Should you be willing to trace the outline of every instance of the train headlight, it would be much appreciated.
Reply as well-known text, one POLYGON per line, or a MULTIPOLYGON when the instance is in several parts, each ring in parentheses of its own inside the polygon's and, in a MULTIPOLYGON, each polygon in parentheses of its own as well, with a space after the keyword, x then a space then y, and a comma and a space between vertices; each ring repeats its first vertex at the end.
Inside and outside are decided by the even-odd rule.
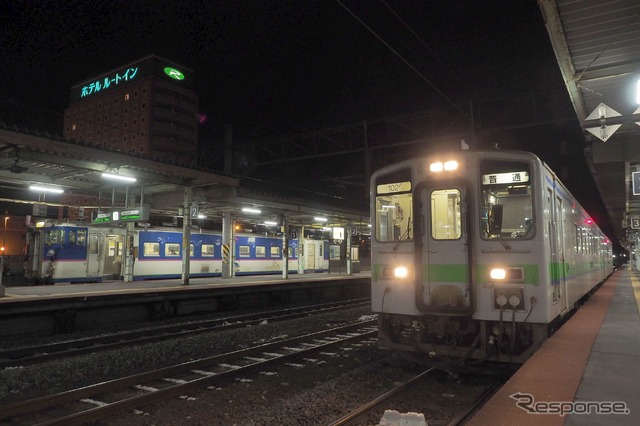
POLYGON ((458 162, 454 160, 450 161, 445 162, 443 166, 445 171, 453 171, 457 169, 458 167, 458 162))
POLYGON ((440 162, 435 162, 430 164, 429 166, 429 170, 434 173, 438 173, 443 171, 452 171, 457 170, 459 166, 457 161, 453 160, 448 160, 450 161, 440 162))
POLYGON ((441 172, 444 168, 444 166, 442 162, 436 162, 430 164, 429 169, 432 172, 441 172))
POLYGON ((408 268, 404 266, 399 266, 394 269, 394 277, 404 279, 402 278, 407 278, 409 274, 408 268))
POLYGON ((505 280, 506 278, 506 270, 503 268, 491 268, 489 274, 491 279, 496 280, 505 280))

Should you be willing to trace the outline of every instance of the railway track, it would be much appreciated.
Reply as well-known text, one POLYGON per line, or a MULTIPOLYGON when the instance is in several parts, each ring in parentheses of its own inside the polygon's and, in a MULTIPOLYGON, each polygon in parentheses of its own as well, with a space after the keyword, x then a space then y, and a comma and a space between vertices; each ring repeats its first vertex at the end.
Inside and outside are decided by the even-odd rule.
POLYGON ((166 326, 149 328, 142 330, 135 330, 33 346, 14 348, 0 351, 0 369, 11 367, 29 365, 61 358, 116 349, 126 346, 157 342, 163 340, 250 326, 259 324, 265 321, 283 321, 310 315, 330 312, 343 309, 369 305, 369 299, 356 299, 341 302, 286 309, 197 321, 166 326))
POLYGON ((250 348, 196 360, 63 392, 10 405, 0 409, 0 423, 8 425, 56 425, 60 424, 73 425, 102 419, 123 409, 136 407, 218 384, 254 372, 316 353, 330 350, 341 345, 375 338, 377 333, 376 320, 360 322, 277 342, 255 346, 250 348))
MULTIPOLYGON (((392 401, 401 399, 405 396, 411 399, 411 392, 415 392, 414 387, 424 383, 426 379, 431 377, 439 371, 434 368, 430 368, 425 371, 417 375, 382 395, 362 405, 343 417, 329 424, 329 426, 341 426, 365 424, 367 419, 373 418, 380 419, 385 407, 392 406, 392 401)), ((447 426, 457 426, 462 424, 471 417, 475 410, 489 398, 504 383, 504 379, 499 379, 490 385, 474 399, 467 403, 467 408, 460 412, 454 414, 447 426)))

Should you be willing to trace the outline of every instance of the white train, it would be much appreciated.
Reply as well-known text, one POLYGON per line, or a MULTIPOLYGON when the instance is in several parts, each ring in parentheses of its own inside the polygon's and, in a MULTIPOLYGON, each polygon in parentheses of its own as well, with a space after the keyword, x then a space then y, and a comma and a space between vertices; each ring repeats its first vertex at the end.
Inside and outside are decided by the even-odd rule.
MULTIPOLYGON (((124 274, 125 246, 126 231, 122 228, 65 223, 61 224, 50 224, 46 227, 35 229, 30 235, 28 277, 34 281, 45 280, 49 283, 64 282, 99 282, 107 280, 121 280, 124 274)), ((222 276, 222 261, 233 261, 233 275, 258 275, 282 273, 283 263, 282 237, 271 237, 252 234, 235 234, 233 247, 229 247, 229 255, 223 256, 224 249, 221 235, 211 232, 192 231, 190 241, 190 278, 222 276)), ((174 229, 136 229, 133 233, 133 280, 180 278, 182 271, 182 231, 174 229)), ((304 270, 310 272, 323 272, 329 269, 329 240, 304 239, 304 270)), ((298 273, 299 244, 297 239, 289 239, 288 244, 288 273, 298 273)))
POLYGON ((372 310, 379 315, 379 341, 381 346, 392 348, 417 361, 445 368, 456 368, 487 360, 521 363, 531 356, 574 305, 613 272, 612 244, 547 165, 529 152, 492 150, 488 151, 463 151, 408 160, 379 170, 371 178, 372 261, 372 310))

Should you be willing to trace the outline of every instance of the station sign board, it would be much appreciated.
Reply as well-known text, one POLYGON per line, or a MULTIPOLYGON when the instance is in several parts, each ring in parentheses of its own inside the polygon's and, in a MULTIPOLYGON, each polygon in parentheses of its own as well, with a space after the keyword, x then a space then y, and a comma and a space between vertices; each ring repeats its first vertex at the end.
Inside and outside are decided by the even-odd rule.
POLYGON ((108 224, 128 222, 138 222, 147 221, 149 218, 149 210, 148 206, 142 206, 144 207, 130 208, 119 210, 114 210, 107 212, 94 212, 92 219, 92 224, 108 224))

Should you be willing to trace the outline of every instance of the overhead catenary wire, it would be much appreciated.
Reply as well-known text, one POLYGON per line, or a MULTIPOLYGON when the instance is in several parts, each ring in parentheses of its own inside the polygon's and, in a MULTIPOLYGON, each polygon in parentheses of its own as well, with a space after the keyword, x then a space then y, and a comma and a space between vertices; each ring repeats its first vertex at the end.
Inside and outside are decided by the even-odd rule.
POLYGON ((451 105, 466 118, 467 118, 473 127, 478 127, 470 115, 461 108, 428 78, 401 54, 395 49, 381 36, 361 19, 361 18, 339 0, 335 1, 343 8, 371 33, 375 37, 403 62, 413 71, 435 91, 447 101, 451 105))

